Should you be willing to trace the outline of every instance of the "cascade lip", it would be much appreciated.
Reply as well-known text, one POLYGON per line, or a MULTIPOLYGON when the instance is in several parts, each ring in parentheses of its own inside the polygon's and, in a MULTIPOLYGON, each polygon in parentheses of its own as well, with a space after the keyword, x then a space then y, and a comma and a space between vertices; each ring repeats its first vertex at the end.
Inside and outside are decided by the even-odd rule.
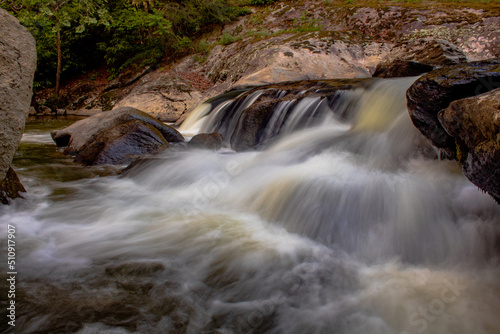
MULTIPOLYGON (((375 78, 346 78, 344 79, 322 79, 308 80, 288 81, 277 83, 273 83, 264 85, 236 86, 224 93, 227 94, 235 91, 242 92, 242 94, 249 94, 257 90, 270 89, 285 89, 291 93, 298 93, 306 90, 309 91, 316 88, 318 94, 331 92, 333 91, 357 88, 370 88, 376 81, 381 79, 375 78)), ((216 98, 206 101, 210 102, 216 98)))

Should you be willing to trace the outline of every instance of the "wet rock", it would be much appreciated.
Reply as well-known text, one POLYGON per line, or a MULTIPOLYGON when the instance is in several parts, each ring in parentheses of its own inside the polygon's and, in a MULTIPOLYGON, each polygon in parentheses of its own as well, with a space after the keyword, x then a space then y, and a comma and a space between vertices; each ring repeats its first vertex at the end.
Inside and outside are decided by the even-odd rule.
POLYGON ((440 122, 449 135, 455 139, 457 160, 461 162, 463 171, 467 178, 476 185, 494 197, 500 204, 500 88, 492 91, 476 96, 452 102, 449 107, 439 112, 438 117, 440 122))
POLYGON ((134 108, 125 107, 92 116, 77 122, 62 130, 53 131, 51 135, 57 146, 66 147, 64 152, 75 156, 75 161, 88 165, 107 164, 126 164, 141 155, 155 153, 165 148, 171 143, 182 142, 184 139, 178 131, 166 125, 147 114, 134 108))
POLYGON ((386 64, 378 64, 373 75, 373 77, 387 78, 406 77, 421 75, 421 74, 429 72, 435 68, 430 65, 423 64, 418 62, 406 60, 394 60, 393 62, 386 64))
POLYGON ((9 168, 4 179, 0 183, 0 203, 4 204, 8 204, 10 199, 22 197, 20 193, 22 192, 26 192, 17 175, 13 169, 9 168))
POLYGON ((195 135, 188 144, 190 146, 188 147, 199 148, 214 150, 218 150, 224 145, 224 138, 220 133, 214 132, 212 133, 204 133, 195 135))
MULTIPOLYGON (((309 98, 321 100, 325 99, 327 104, 334 103, 338 91, 370 86, 374 80, 368 77, 367 79, 316 80, 281 83, 257 87, 248 91, 237 98, 215 119, 211 130, 220 132, 229 143, 232 149, 239 151, 258 148, 264 146, 280 133, 281 128, 287 121, 297 104, 304 98, 309 98), (279 104, 288 106, 283 110, 279 110, 280 115, 273 126, 268 126, 279 104), (256 94, 260 94, 258 98, 248 107, 242 110, 240 107, 245 104, 246 99, 256 94)), ((308 122, 314 122, 312 116, 308 122)), ((297 126, 305 126, 304 123, 297 126)))
POLYGON ((461 65, 449 66, 434 70, 420 78, 407 90, 407 103, 410 116, 414 125, 437 147, 445 151, 448 157, 452 158, 456 158, 456 150, 455 139, 447 133, 438 120, 438 112, 448 107, 452 101, 477 95, 497 88, 500 82, 500 59, 490 61, 476 62, 461 65))
POLYGON ((17 19, 8 14, 5 10, 0 9, 0 109, 0 179, 1 183, 0 190, 2 197, 6 196, 12 198, 17 196, 17 190, 23 191, 24 189, 15 175, 10 166, 24 129, 26 117, 28 116, 32 95, 32 86, 36 63, 36 57, 35 40, 25 27, 21 26, 17 19))
POLYGON ((74 161, 88 165, 117 164, 126 164, 131 162, 141 155, 154 154, 166 148, 169 144, 158 130, 150 125, 137 120, 134 120, 118 125, 105 132, 101 132, 93 141, 84 146, 82 150, 77 153, 74 161))

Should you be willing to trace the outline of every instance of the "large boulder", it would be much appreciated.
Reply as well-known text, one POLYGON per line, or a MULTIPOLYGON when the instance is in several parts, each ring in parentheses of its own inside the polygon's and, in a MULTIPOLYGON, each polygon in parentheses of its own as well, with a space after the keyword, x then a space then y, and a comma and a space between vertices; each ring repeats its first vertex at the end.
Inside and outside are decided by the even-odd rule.
POLYGON ((113 164, 125 164, 130 162, 137 156, 156 153, 172 143, 180 142, 184 140, 183 136, 176 130, 141 111, 130 107, 125 107, 101 113, 77 122, 62 130, 51 131, 51 135, 57 146, 66 147, 64 152, 75 156, 75 161, 88 165, 113 164))
POLYGON ((448 107, 452 101, 477 95, 491 90, 498 87, 494 84, 500 82, 500 59, 490 61, 476 62, 460 65, 442 67, 431 72, 418 79, 407 91, 407 103, 410 116, 415 126, 437 147, 441 149, 451 158, 456 158, 456 147, 455 140, 443 127, 438 119, 438 112, 448 107))
POLYGON ((449 107, 439 112, 438 117, 440 122, 449 135, 455 139, 456 143, 457 158, 462 164, 463 172, 470 181, 493 196, 500 203, 500 88, 477 96, 452 102, 449 107))
POLYGON ((35 40, 25 27, 21 26, 17 19, 8 14, 5 10, 0 9, 0 128, 0 192, 4 198, 18 197, 18 191, 24 191, 11 167, 11 163, 16 149, 20 142, 31 102, 33 78, 36 66, 36 53, 35 40))

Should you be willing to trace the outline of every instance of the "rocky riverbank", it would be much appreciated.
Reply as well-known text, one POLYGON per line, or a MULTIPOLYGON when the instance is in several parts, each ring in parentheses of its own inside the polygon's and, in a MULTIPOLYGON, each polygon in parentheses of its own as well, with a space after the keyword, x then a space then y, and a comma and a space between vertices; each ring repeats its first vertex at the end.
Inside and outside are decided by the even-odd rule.
MULTIPOLYGON (((469 61, 500 57, 500 5, 490 4, 484 7, 453 5, 442 3, 431 3, 419 5, 401 5, 373 4, 366 6, 331 3, 327 1, 296 1, 292 2, 279 2, 269 7, 254 7, 253 13, 221 29, 205 35, 203 41, 206 49, 200 53, 185 57, 172 63, 159 64, 148 68, 128 71, 110 82, 95 72, 91 80, 82 79, 69 85, 62 99, 65 103, 59 112, 87 114, 124 106, 139 108, 163 121, 174 122, 181 120, 201 102, 234 87, 259 85, 294 80, 371 77, 378 65, 388 64, 396 60, 414 61, 433 66, 440 66, 469 61)), ((46 101, 43 95, 37 99, 42 104, 46 101)))

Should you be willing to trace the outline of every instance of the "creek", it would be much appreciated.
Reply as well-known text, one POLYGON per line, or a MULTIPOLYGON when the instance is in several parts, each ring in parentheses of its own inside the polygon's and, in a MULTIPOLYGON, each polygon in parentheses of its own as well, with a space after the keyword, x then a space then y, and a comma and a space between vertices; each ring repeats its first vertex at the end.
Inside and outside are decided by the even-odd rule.
MULTIPOLYGON (((308 97, 296 104, 280 103, 262 136, 264 144, 257 150, 169 150, 119 176, 117 167, 81 167, 56 150, 48 131, 68 124, 30 123, 13 164, 28 192, 24 200, 14 200, 12 205, 0 208, 0 220, 17 227, 18 257, 18 317, 15 333, 265 333, 406 334, 411 333, 500 334, 500 224, 500 207, 464 177, 455 162, 436 159, 436 154, 412 125, 406 109, 405 91, 416 78, 378 80, 370 87, 341 93, 335 104, 308 97)), ((215 130, 238 140, 237 111, 221 116, 232 101, 220 100, 199 108, 180 129, 186 134, 215 130)), ((7 228, 0 230, 0 240, 6 240, 7 228)))

